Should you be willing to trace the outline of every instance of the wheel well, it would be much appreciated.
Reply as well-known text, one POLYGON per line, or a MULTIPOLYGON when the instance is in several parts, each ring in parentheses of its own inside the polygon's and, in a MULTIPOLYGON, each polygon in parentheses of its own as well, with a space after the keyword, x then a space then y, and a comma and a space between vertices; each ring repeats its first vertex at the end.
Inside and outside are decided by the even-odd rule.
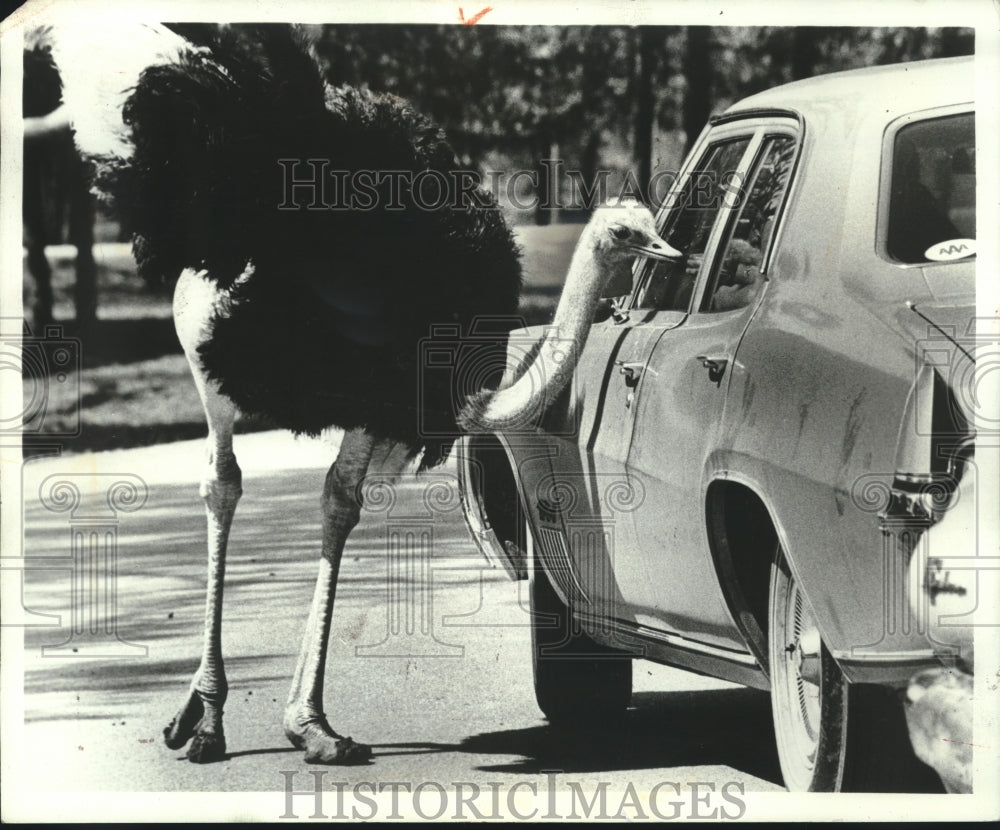
POLYGON ((777 543, 777 535, 769 513, 761 499, 749 487, 730 481, 718 481, 709 486, 706 509, 709 539, 719 581, 736 622, 762 667, 769 672, 767 636, 770 572, 777 543))
POLYGON ((483 515, 502 546, 509 542, 513 542, 523 549, 523 525, 517 487, 508 457, 499 439, 491 435, 475 435, 470 440, 469 449, 471 462, 470 469, 473 491, 481 503, 483 515))

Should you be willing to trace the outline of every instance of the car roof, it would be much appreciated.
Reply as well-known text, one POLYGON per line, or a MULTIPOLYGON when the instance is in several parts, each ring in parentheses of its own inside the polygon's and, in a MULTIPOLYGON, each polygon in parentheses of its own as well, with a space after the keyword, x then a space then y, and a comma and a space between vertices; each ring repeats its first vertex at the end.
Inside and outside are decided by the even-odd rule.
POLYGON ((885 307, 887 315, 899 314, 905 300, 924 302, 947 296, 949 302, 964 304, 973 296, 974 274, 972 263, 958 263, 917 269, 924 277, 925 296, 919 294, 917 280, 901 278, 901 267, 879 255, 877 238, 880 206, 884 203, 885 174, 883 151, 889 126, 910 122, 910 117, 922 112, 927 117, 969 109, 976 95, 973 57, 922 61, 834 73, 784 85, 741 100, 726 111, 727 121, 769 112, 790 112, 804 122, 798 170, 781 225, 773 273, 780 279, 786 265, 794 281, 813 272, 841 276, 848 298, 870 297, 873 309, 885 307))
POLYGON ((726 110, 727 115, 755 109, 780 109, 796 111, 807 118, 811 115, 827 116, 831 104, 847 104, 867 109, 884 111, 889 118, 918 110, 972 101, 974 91, 974 60, 972 56, 929 60, 865 68, 823 75, 779 86, 743 99, 726 110))

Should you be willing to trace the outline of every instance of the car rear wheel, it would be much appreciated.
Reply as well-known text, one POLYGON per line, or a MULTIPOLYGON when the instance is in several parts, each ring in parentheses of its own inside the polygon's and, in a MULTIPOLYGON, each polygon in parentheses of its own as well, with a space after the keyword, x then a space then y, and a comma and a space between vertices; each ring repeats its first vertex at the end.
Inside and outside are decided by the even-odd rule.
POLYGON ((939 792, 941 787, 931 770, 916 758, 910 746, 902 703, 892 690, 880 687, 849 684, 824 644, 810 608, 779 547, 772 566, 769 599, 769 656, 772 708, 779 761, 786 786, 793 791, 939 792))
POLYGON ((601 724, 620 717, 629 706, 632 686, 632 660, 619 652, 598 644, 582 630, 558 595, 534 554, 530 529, 526 529, 528 551, 532 641, 532 663, 535 695, 539 708, 553 725, 572 725, 583 728, 601 724))

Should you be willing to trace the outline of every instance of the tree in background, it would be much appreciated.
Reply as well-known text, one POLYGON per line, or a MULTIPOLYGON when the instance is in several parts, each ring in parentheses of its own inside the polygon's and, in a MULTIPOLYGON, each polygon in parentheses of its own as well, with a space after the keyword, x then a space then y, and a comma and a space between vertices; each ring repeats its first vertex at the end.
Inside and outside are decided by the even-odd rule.
POLYGON ((550 160, 561 160, 565 170, 578 170, 583 181, 592 184, 601 168, 632 176, 644 188, 653 171, 674 169, 709 118, 742 97, 781 83, 832 71, 925 58, 973 53, 973 30, 962 29, 809 27, 587 27, 380 25, 328 25, 314 28, 317 52, 326 64, 331 83, 361 86, 407 98, 442 124, 463 163, 482 169, 487 159, 511 169, 524 168, 533 171, 538 202, 531 218, 540 224, 552 221, 550 160))
POLYGON ((712 112, 713 44, 712 28, 704 26, 686 26, 682 68, 681 74, 686 81, 686 89, 683 98, 681 126, 686 137, 686 149, 690 149, 712 112))

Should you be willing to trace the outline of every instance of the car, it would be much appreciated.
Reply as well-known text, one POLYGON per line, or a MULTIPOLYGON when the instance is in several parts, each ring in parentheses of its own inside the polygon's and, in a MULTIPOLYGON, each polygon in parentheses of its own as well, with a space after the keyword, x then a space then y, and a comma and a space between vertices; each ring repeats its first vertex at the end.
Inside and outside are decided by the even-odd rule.
MULTIPOLYGON (((613 298, 613 314, 595 316, 570 382, 530 425, 464 437, 457 461, 464 516, 480 551, 515 578, 529 580, 535 695, 551 723, 584 724, 621 716, 630 703, 632 660, 641 658, 770 691, 778 757, 786 787, 803 791, 920 791, 941 788, 931 770, 913 756, 901 697, 911 677, 955 653, 951 645, 934 641, 926 620, 910 611, 907 569, 923 537, 974 466, 975 398, 972 381, 975 328, 976 151, 972 57, 867 68, 794 82, 744 99, 709 121, 656 214, 658 234, 686 256, 676 263, 636 261, 631 293, 613 298)), ((541 332, 538 327, 512 332, 508 343, 511 366, 541 332)))

